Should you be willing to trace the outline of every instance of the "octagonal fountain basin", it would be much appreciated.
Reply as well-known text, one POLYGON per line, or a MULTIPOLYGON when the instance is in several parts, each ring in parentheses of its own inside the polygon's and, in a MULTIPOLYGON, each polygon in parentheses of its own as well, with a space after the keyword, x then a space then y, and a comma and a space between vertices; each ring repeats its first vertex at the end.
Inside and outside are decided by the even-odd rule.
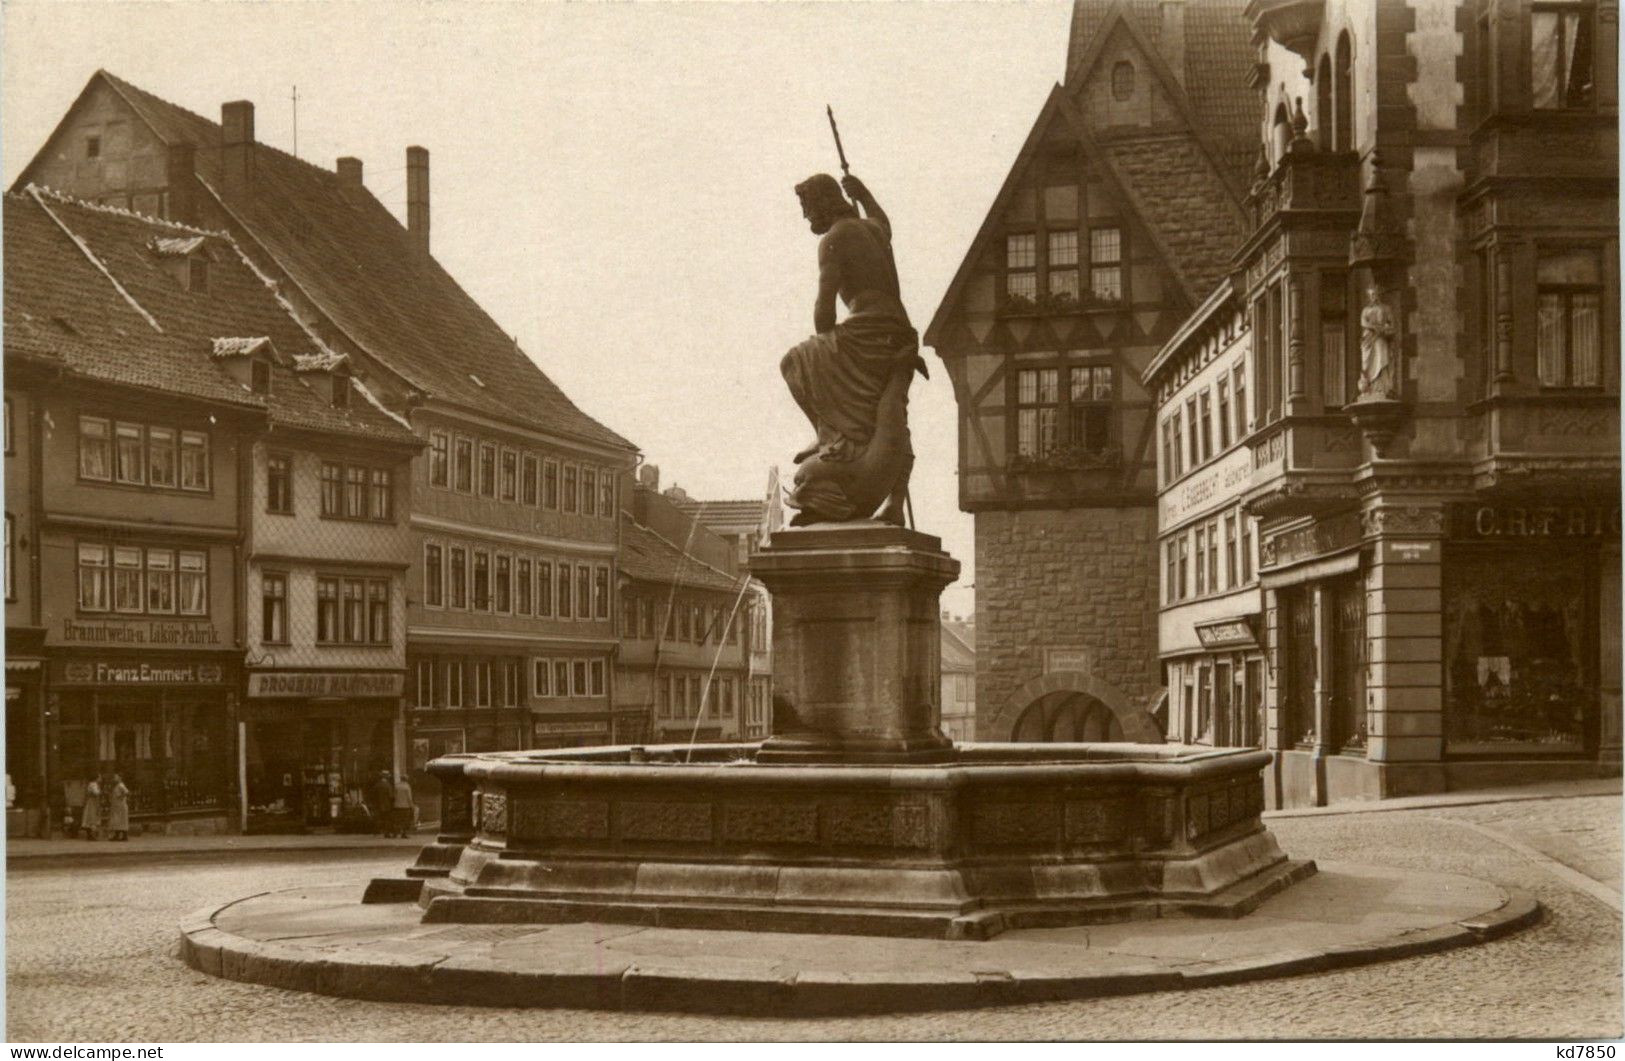
POLYGON ((1313 863, 1289 860, 1260 820, 1267 753, 1255 750, 1116 744, 958 744, 949 761, 925 765, 819 765, 755 761, 759 744, 598 748, 456 755, 429 764, 442 786, 442 832, 401 879, 376 879, 367 890, 367 902, 417 900, 426 922, 607 922, 692 928, 985 939, 1009 928, 1065 925, 1169 915, 1241 916, 1284 887, 1315 872, 1313 863))

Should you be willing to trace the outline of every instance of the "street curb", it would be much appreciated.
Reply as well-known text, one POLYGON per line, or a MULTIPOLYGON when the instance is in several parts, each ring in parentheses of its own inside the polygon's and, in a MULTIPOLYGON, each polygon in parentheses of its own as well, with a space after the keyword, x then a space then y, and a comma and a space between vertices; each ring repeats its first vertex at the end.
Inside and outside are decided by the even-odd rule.
POLYGON ((42 862, 56 866, 79 865, 98 862, 114 862, 141 859, 211 859, 221 855, 243 855, 274 856, 317 853, 354 853, 399 851, 414 853, 422 847, 424 840, 414 837, 407 841, 388 843, 361 843, 297 845, 249 846, 224 845, 201 847, 172 848, 120 847, 109 850, 74 849, 66 846, 61 851, 6 852, 6 864, 42 862))
POLYGON ((250 940, 219 930, 213 918, 234 903, 200 910, 181 920, 178 957, 195 970, 225 979, 332 996, 367 1000, 518 1008, 563 1008, 771 1016, 808 1016, 936 1011, 1194 989, 1338 970, 1484 944, 1538 923, 1542 906, 1529 894, 1509 890, 1502 905, 1469 917, 1364 943, 1176 968, 1152 964, 1098 975, 1057 976, 1034 970, 867 972, 707 969, 662 964, 659 959, 595 961, 592 967, 508 968, 485 958, 465 957, 411 961, 381 955, 334 958, 283 944, 250 940))

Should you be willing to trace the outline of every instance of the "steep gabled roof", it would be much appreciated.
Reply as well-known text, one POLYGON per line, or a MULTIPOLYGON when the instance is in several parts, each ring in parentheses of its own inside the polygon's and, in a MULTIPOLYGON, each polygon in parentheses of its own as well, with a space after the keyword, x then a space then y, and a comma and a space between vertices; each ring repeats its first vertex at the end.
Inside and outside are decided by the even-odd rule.
POLYGON ((92 379, 266 409, 271 425, 415 446, 422 443, 407 427, 365 400, 364 390, 344 409, 336 409, 279 357, 271 356, 271 394, 262 398, 233 380, 219 362, 269 349, 285 356, 319 351, 319 340, 305 331, 229 238, 31 189, 5 197, 5 317, 7 353, 42 349, 59 357, 68 372, 92 379), (188 290, 155 241, 182 237, 198 241, 190 253, 207 261, 207 280, 200 290, 188 290))
POLYGON ((1004 216, 1032 160, 1055 123, 1063 123, 1079 141, 1086 157, 1099 166, 1115 195, 1134 210, 1136 220, 1157 247, 1164 263, 1192 306, 1227 269, 1230 253, 1243 237, 1245 216, 1234 192, 1221 176, 1214 160, 1193 133, 1172 133, 1155 136, 1115 138, 1104 145, 1096 142, 1066 88, 1056 84, 1043 107, 925 333, 925 343, 935 346, 980 262, 1002 230, 1004 216))
POLYGON ((368 191, 341 183, 336 173, 306 162, 261 142, 256 145, 253 195, 231 195, 221 182, 220 125, 100 70, 94 77, 104 80, 167 143, 196 144, 196 171, 206 190, 252 238, 247 251, 266 255, 347 335, 386 368, 429 397, 569 439, 630 451, 636 446, 581 411, 435 260, 415 250, 403 225, 368 191))
POLYGON ((715 531, 721 531, 742 526, 755 527, 760 526, 765 514, 765 502, 761 500, 688 501, 674 502, 680 510, 701 524, 715 531))
POLYGON ((659 584, 663 586, 676 585, 687 588, 729 592, 738 592, 741 581, 693 556, 654 531, 633 519, 630 514, 623 511, 621 515, 621 548, 618 558, 618 569, 621 574, 631 579, 659 584))

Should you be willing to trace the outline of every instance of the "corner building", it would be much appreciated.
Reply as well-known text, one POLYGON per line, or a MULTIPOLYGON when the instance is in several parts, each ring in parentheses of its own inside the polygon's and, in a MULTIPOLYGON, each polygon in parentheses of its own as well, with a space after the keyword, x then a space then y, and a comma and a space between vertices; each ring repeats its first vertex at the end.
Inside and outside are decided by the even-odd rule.
MULTIPOLYGON (((1382 2, 1254 3, 1259 152, 1233 273, 1148 372, 1168 438, 1162 469, 1164 510, 1184 505, 1194 483, 1213 479, 1217 512, 1235 506, 1258 523, 1258 612, 1249 632, 1266 650, 1264 745, 1276 752, 1271 798, 1285 807, 1618 771, 1620 693, 1616 14, 1614 4, 1382 2), (1246 401, 1229 446, 1202 441, 1199 467, 1178 464, 1178 437, 1189 439, 1189 396, 1219 361, 1245 364, 1246 401)), ((1202 626, 1164 587, 1164 654, 1172 660, 1202 626)), ((1193 691, 1198 719, 1213 697, 1198 682, 1193 691)))
POLYGON ((1255 105, 1243 79, 1251 56, 1250 31, 1238 2, 1110 3, 1080 0, 1074 5, 1065 81, 1053 88, 925 335, 946 366, 958 401, 960 506, 976 518, 976 739, 984 740, 1158 739, 1163 678, 1157 663, 1155 425, 1142 374, 1156 352, 1227 270, 1231 251, 1244 232, 1244 197, 1254 139, 1255 105))

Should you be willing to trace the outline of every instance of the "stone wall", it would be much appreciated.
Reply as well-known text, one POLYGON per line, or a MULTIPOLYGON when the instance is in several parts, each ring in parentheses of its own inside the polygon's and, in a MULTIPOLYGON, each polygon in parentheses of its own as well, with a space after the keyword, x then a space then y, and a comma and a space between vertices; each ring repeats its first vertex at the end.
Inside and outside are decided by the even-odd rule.
POLYGON ((1089 676, 1120 692, 1126 705, 1149 709, 1161 689, 1157 662, 1155 512, 1148 507, 978 512, 975 517, 977 592, 977 739, 1006 741, 1026 705, 1012 699, 1024 685, 1044 675, 1046 654, 1054 658, 1054 669, 1077 670, 1080 658, 1086 660, 1089 676))

